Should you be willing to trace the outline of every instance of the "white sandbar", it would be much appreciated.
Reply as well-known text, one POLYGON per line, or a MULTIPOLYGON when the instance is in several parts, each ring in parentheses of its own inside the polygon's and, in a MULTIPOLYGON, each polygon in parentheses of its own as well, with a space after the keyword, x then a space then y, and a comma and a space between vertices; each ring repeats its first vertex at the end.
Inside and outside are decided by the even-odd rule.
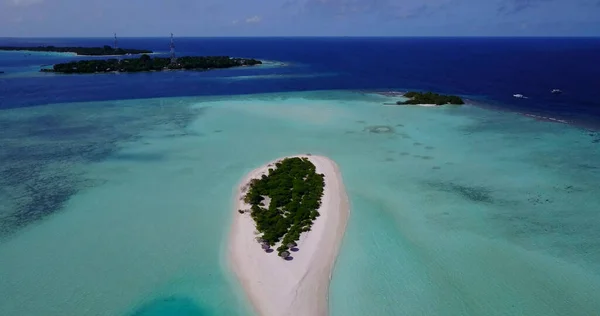
POLYGON ((267 173, 278 159, 250 172, 241 182, 235 191, 234 210, 234 217, 229 244, 229 259, 232 268, 257 313, 262 316, 289 316, 293 315, 304 316, 323 316, 328 314, 328 299, 329 285, 335 261, 344 233, 349 213, 349 204, 340 172, 334 161, 322 156, 301 156, 296 157, 307 157, 316 167, 316 172, 324 174, 325 187, 319 211, 320 215, 315 221, 310 232, 302 234, 298 244, 299 252, 291 252, 294 260, 286 261, 279 257, 276 251, 266 253, 255 239, 257 235, 254 222, 249 213, 239 214, 238 209, 246 210, 251 207, 242 200, 246 190, 246 186, 251 179, 258 178, 267 173))

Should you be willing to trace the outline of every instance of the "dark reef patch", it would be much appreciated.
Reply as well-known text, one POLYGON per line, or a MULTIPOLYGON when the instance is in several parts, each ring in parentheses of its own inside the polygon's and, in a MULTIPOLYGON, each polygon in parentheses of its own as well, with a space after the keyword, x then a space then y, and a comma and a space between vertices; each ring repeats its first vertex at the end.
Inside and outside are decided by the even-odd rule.
POLYGON ((546 204, 553 203, 553 200, 548 197, 542 195, 537 193, 529 193, 528 196, 527 201, 532 205, 542 205, 546 204))
POLYGON ((451 182, 431 182, 427 185, 438 190, 455 194, 459 195, 464 198, 471 201, 481 203, 493 203, 494 201, 490 190, 487 188, 479 186, 469 186, 451 182))
POLYGON ((170 133, 163 136, 165 138, 178 138, 183 137, 191 135, 190 134, 186 132, 181 132, 179 133, 170 133))
POLYGON ((554 186, 553 189, 557 191, 567 193, 582 192, 586 191, 583 188, 571 185, 565 185, 563 186, 554 186))
POLYGON ((401 151, 400 156, 407 156, 411 154, 408 152, 402 152, 401 151))
POLYGON ((28 224, 41 219, 61 209, 71 196, 80 191, 105 183, 103 178, 90 178, 80 170, 86 164, 103 161, 108 158, 132 161, 153 162, 163 160, 161 153, 120 153, 121 146, 126 143, 141 141, 141 131, 156 130, 166 134, 182 134, 190 123, 203 113, 204 109, 195 109, 182 106, 178 103, 167 103, 163 100, 141 101, 109 101, 105 102, 61 104, 5 110, 0 117, 0 197, 0 239, 7 237, 28 224))
POLYGON ((591 130, 590 130, 588 135, 592 138, 591 143, 600 143, 600 132, 595 131, 591 130))
POLYGON ((369 126, 365 127, 364 131, 366 131, 370 133, 379 134, 391 134, 395 133, 395 131, 393 127, 386 125, 377 125, 373 126, 369 126))
POLYGON ((424 145, 422 143, 418 142, 414 142, 413 145, 415 146, 419 146, 424 145))
POLYGON ((430 146, 425 146, 424 148, 428 150, 431 150, 435 148, 436 147, 430 146))

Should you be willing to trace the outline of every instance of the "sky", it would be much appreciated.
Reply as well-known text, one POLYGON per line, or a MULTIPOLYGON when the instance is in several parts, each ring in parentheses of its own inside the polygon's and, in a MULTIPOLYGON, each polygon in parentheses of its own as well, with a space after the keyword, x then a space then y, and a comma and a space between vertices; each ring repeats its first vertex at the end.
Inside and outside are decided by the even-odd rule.
POLYGON ((600 0, 0 0, 0 37, 110 37, 114 31, 123 37, 154 36, 164 36, 172 32, 179 36, 396 36, 600 36, 600 0))

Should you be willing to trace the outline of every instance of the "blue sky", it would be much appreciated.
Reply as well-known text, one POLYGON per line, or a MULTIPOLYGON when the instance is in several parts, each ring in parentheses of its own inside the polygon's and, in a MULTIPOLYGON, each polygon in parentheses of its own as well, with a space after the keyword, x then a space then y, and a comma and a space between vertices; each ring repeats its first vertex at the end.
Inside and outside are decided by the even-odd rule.
POLYGON ((0 37, 45 36, 65 37, 72 36, 109 36, 115 31, 121 36, 163 36, 171 32, 179 36, 600 36, 600 0, 0 0, 0 37))

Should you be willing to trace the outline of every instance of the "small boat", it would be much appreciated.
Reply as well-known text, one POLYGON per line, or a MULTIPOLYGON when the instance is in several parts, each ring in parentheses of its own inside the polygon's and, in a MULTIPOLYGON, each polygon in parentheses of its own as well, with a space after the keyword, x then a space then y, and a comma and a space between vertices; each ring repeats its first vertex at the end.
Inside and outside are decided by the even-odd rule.
POLYGON ((520 94, 514 94, 513 97, 518 98, 526 98, 524 95, 520 94))
POLYGON ((553 94, 560 94, 563 92, 559 89, 554 89, 550 92, 553 94))

